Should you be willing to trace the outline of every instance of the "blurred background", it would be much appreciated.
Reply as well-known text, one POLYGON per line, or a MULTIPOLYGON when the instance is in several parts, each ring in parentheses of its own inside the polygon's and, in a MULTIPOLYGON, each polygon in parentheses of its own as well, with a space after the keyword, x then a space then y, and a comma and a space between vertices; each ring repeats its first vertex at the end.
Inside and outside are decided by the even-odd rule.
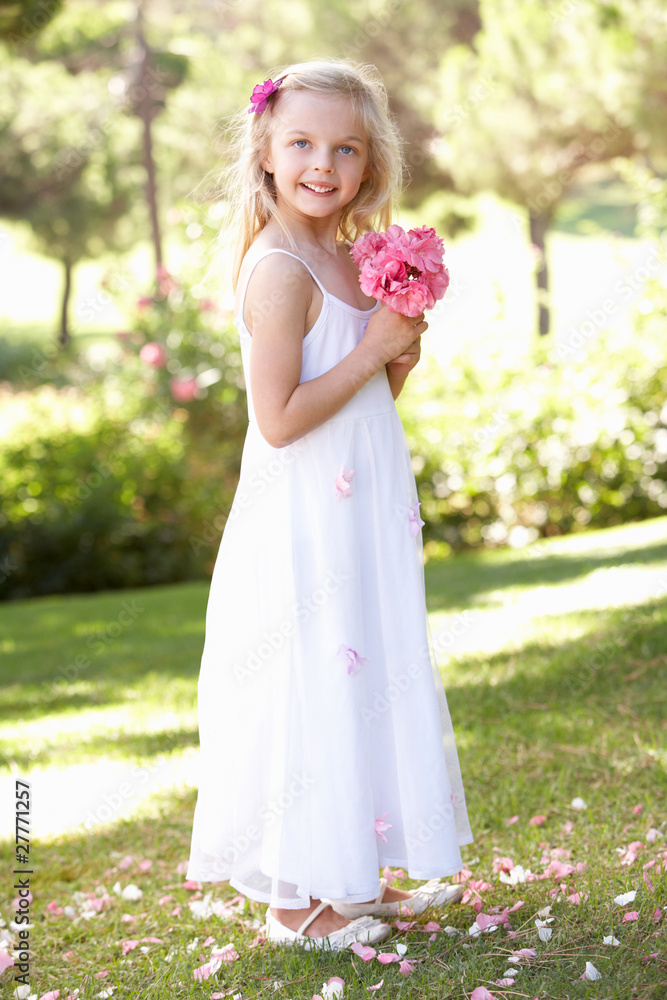
POLYGON ((445 241, 451 288, 430 316, 421 360, 398 402, 413 456, 422 508, 426 560, 480 547, 523 547, 538 540, 667 514, 667 316, 665 219, 667 214, 667 11, 661 0, 423 0, 418 4, 395 0, 192 0, 18 0, 0 4, 0 595, 8 599, 206 579, 210 575, 237 481, 246 421, 244 385, 230 296, 215 243, 226 207, 215 187, 225 162, 225 120, 275 68, 300 59, 335 56, 376 65, 406 140, 410 177, 398 222, 434 226, 445 241))

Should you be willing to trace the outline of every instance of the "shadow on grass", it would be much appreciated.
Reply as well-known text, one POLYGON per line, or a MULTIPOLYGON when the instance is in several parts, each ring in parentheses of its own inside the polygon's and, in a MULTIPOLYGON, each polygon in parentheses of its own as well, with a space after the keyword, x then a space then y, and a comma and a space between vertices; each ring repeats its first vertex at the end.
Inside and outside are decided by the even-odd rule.
MULTIPOLYGON (((643 565, 667 561, 667 541, 643 546, 623 547, 608 554, 586 552, 579 556, 564 554, 539 555, 539 548, 531 553, 531 546, 509 556, 505 549, 495 552, 465 553, 444 561, 430 560, 425 569, 428 610, 432 612, 470 605, 478 595, 511 587, 526 587, 559 584, 584 576, 598 569, 617 567, 639 563, 643 565)), ((667 518, 664 528, 667 534, 667 518)))

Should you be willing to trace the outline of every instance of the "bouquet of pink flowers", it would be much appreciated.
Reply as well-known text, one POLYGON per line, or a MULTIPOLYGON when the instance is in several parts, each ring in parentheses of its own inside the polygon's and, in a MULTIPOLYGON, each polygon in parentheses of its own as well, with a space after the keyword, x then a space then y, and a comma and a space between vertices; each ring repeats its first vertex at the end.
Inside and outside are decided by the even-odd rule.
POLYGON ((433 228, 425 227, 414 228, 406 232, 400 225, 391 225, 385 233, 371 232, 356 240, 350 249, 350 253, 360 269, 360 285, 365 294, 384 302, 393 311, 412 317, 417 316, 426 309, 432 308, 437 300, 443 298, 449 285, 449 272, 443 262, 444 245, 433 228))

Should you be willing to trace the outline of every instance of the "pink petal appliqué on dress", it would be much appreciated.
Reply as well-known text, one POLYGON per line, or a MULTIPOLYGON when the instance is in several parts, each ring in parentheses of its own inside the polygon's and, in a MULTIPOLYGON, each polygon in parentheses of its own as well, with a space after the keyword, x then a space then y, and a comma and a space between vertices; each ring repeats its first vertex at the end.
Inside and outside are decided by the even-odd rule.
POLYGON ((338 648, 338 654, 346 657, 347 667, 347 671, 349 675, 354 675, 358 673, 362 666, 370 661, 369 659, 360 655, 353 649, 342 644, 338 648))
POLYGON ((354 470, 344 470, 341 463, 339 472, 335 480, 336 496, 338 500, 352 496, 352 489, 349 484, 354 476, 354 470))
POLYGON ((410 506, 408 515, 409 521, 409 530, 412 536, 415 537, 419 534, 421 528, 425 523, 421 518, 419 514, 420 502, 418 502, 410 506))
POLYGON ((374 827, 376 833, 383 842, 388 843, 387 839, 384 835, 384 831, 391 828, 394 825, 384 822, 389 812, 385 811, 380 817, 375 820, 374 827))

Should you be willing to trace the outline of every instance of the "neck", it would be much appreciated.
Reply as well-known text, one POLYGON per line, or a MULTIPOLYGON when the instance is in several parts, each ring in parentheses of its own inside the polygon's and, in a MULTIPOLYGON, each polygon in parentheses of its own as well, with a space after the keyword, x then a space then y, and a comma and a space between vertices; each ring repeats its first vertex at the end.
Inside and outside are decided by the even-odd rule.
POLYGON ((338 243, 337 239, 340 217, 340 213, 321 219, 314 218, 296 213, 287 209, 278 202, 278 207, 281 211, 282 217, 290 234, 297 246, 305 252, 312 251, 334 255, 338 254, 338 243))

